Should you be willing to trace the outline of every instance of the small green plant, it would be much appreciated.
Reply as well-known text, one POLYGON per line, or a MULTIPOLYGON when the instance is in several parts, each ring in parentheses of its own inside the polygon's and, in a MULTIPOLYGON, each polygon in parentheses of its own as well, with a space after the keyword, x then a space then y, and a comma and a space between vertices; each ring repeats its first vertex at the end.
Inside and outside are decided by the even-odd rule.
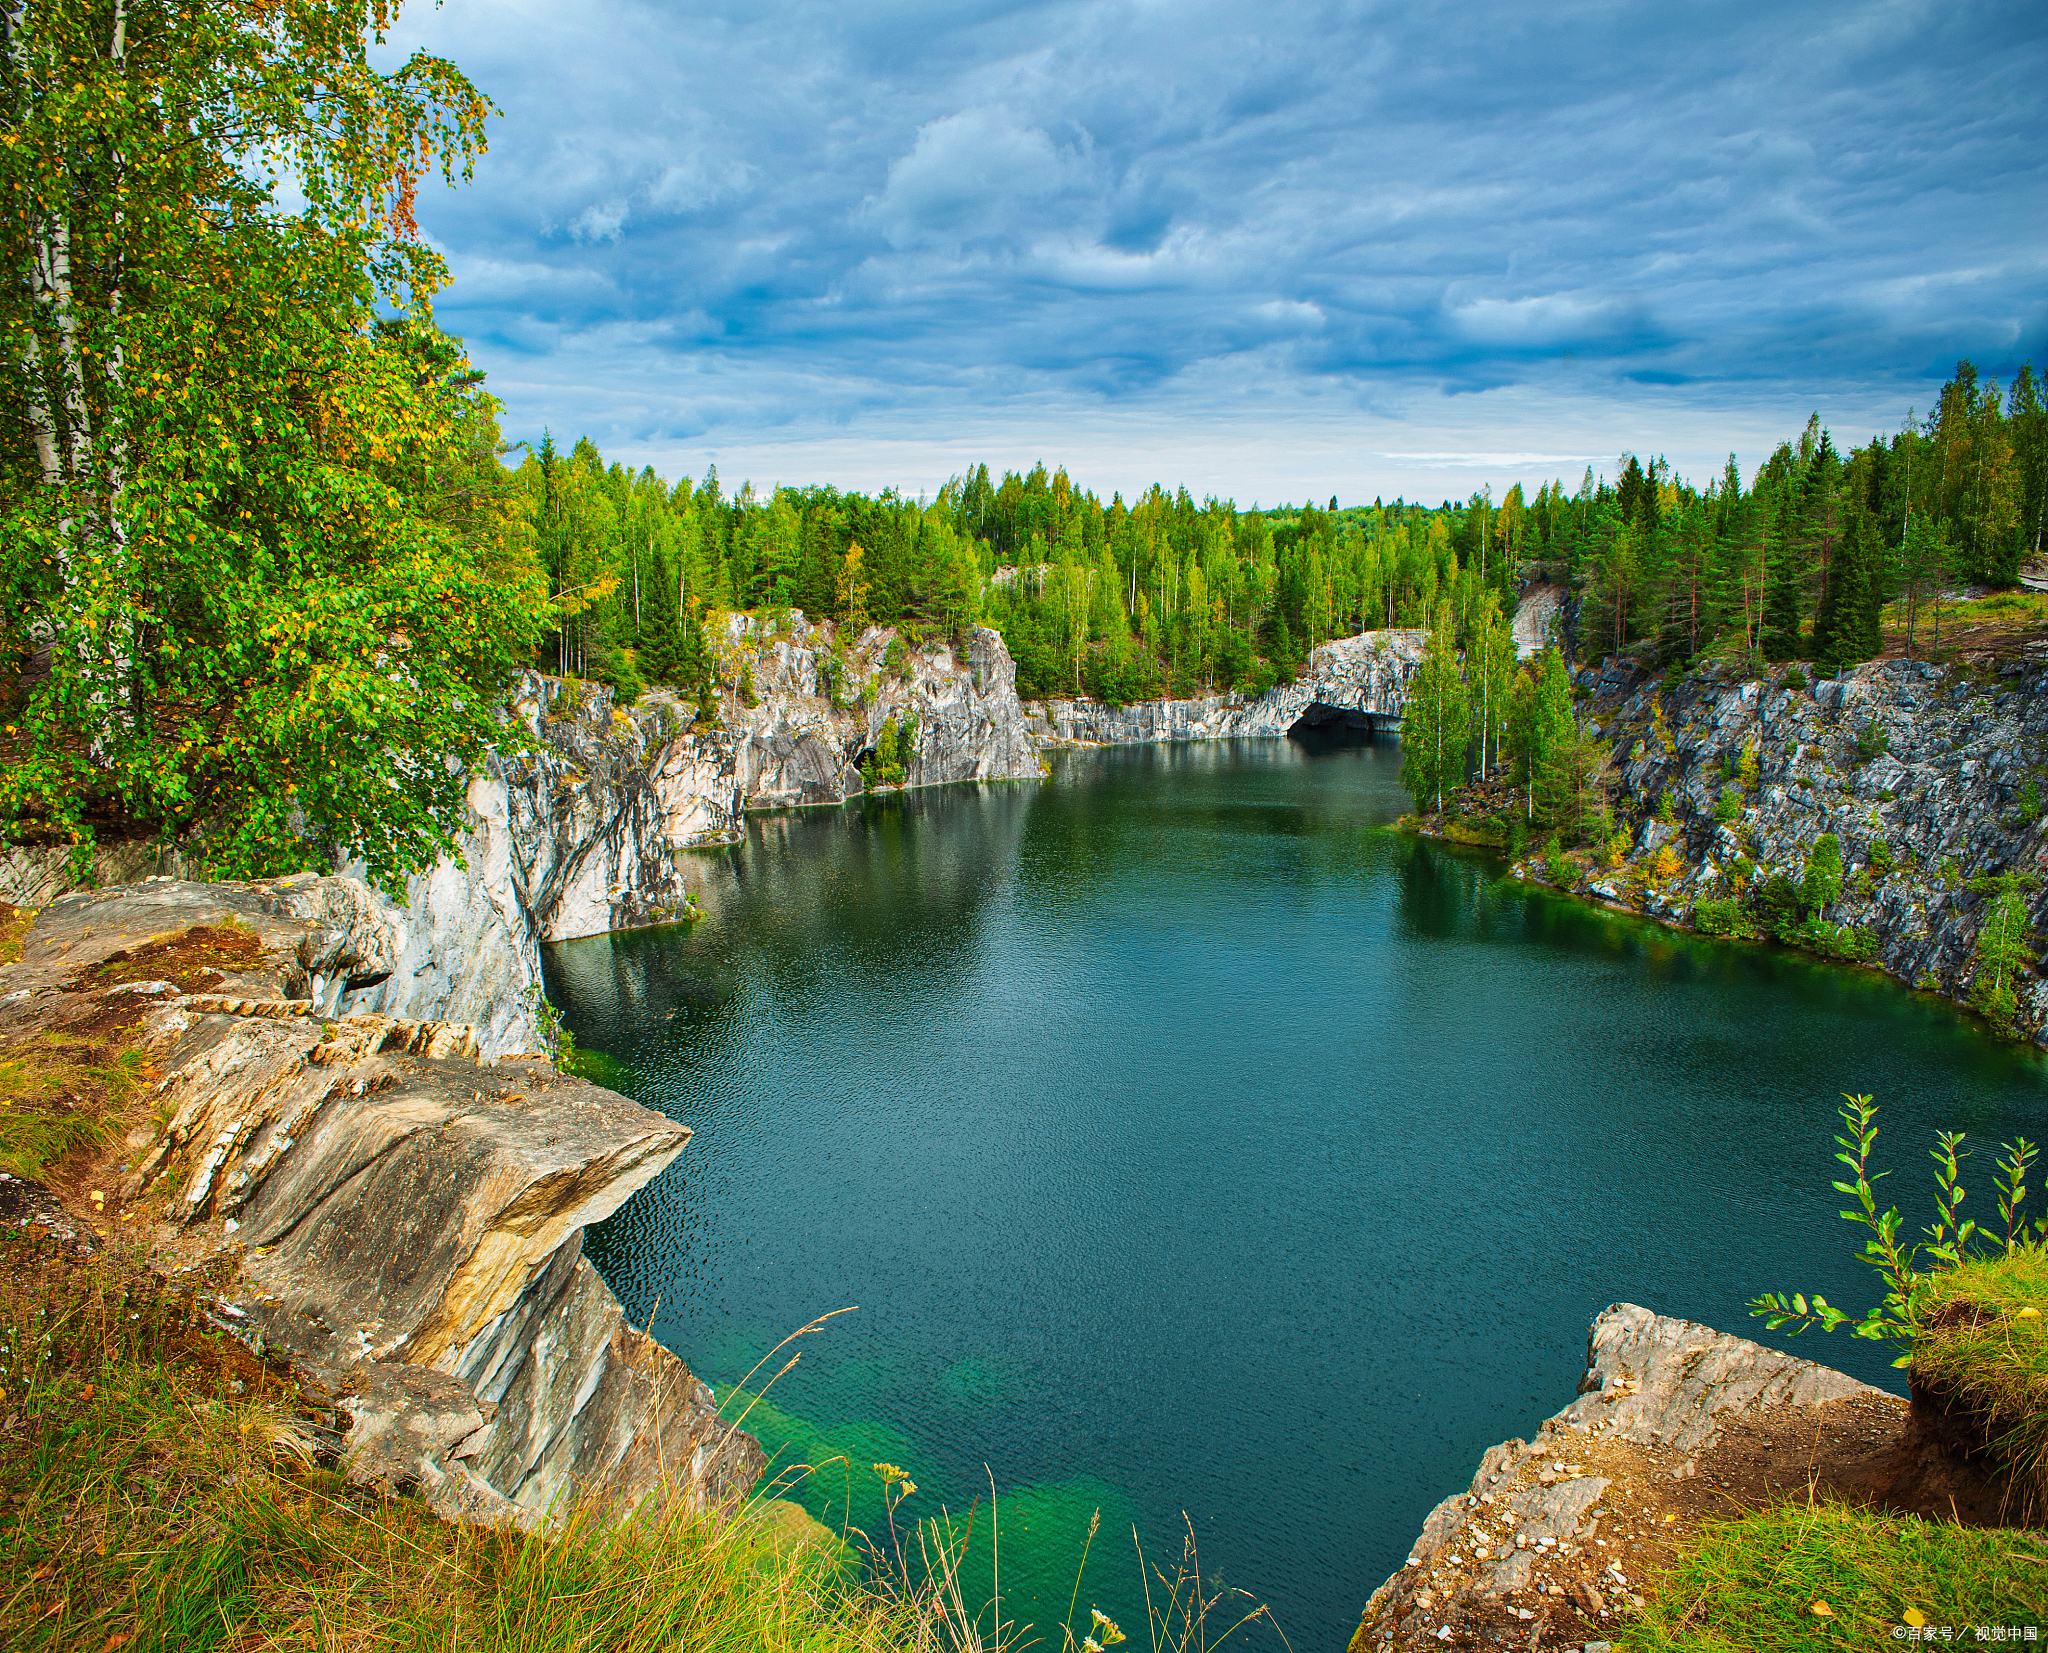
POLYGON ((1731 823, 1739 818, 1743 805, 1743 794, 1739 787, 1731 783, 1722 787, 1716 801, 1714 812, 1715 822, 1723 824, 1731 823))
POLYGON ((1693 914, 1694 927, 1704 935, 1748 939, 1755 935, 1746 919, 1740 902, 1733 898, 1705 898, 1696 903, 1693 914))
POLYGON ((1671 791, 1667 788, 1661 791, 1656 808, 1655 819, 1661 823, 1672 823, 1675 819, 1675 806, 1671 791))
POLYGON ((912 670, 909 651, 901 637, 892 639, 884 653, 884 669, 906 683, 912 680, 912 670))
POLYGON ((1836 1137, 1836 1160, 1850 1171, 1853 1181, 1836 1180, 1832 1187, 1857 1203, 1841 1217, 1867 1231, 1859 1258, 1878 1275, 1886 1295, 1859 1320, 1812 1293, 1766 1293, 1752 1300, 1748 1308, 1772 1330, 1797 1335, 1816 1325, 1830 1332, 1847 1327, 1857 1337, 1904 1345, 1893 1365, 1909 1366, 1914 1342, 1923 1329, 1927 1301, 1938 1271, 1959 1267, 1975 1247, 1984 1253, 1997 1244, 2008 1257, 2023 1245, 2040 1243, 2048 1223, 2026 1217, 2026 1176, 2039 1148, 2023 1137, 2003 1146, 1995 1176, 2003 1235, 1994 1235, 1958 1213, 1967 1193, 1960 1181, 1966 1133, 1941 1131, 1931 1155, 1936 1167, 1935 1221, 1924 1230, 1925 1240, 1907 1240, 1897 1206, 1878 1211, 1875 1184, 1890 1172, 1871 1173, 1870 1162, 1878 1134, 1872 1097, 1845 1094, 1840 1114, 1847 1133, 1836 1137))
POLYGON ((1562 888, 1569 888, 1575 881, 1573 866, 1563 850, 1559 835, 1553 834, 1544 851, 1547 877, 1552 884, 1562 888))
POLYGON ((1781 680, 1781 686, 1786 689, 1796 691, 1805 689, 1808 684, 1807 675, 1801 667, 1794 665, 1787 670, 1781 680))
POLYGON ((1874 874, 1879 877, 1888 876, 1893 869, 1894 863, 1892 850, 1887 840, 1879 836, 1871 842, 1867 856, 1867 865, 1874 874))
POLYGON ((1874 721, 1864 726, 1857 736, 1855 751, 1859 763, 1868 763, 1887 753, 1889 749, 1889 734, 1874 721))
POLYGON ((738 686, 738 694, 743 704, 750 709, 757 707, 760 703, 755 687, 752 660, 743 661, 738 686))
POLYGON ((1746 741, 1742 749, 1738 764, 1738 779, 1745 793, 1753 793, 1760 784, 1760 761, 1755 741, 1746 741))
POLYGON ((2019 813, 2022 824, 2033 825, 2041 819, 2043 810, 2037 782, 2030 778, 2021 789, 2018 798, 2019 813))

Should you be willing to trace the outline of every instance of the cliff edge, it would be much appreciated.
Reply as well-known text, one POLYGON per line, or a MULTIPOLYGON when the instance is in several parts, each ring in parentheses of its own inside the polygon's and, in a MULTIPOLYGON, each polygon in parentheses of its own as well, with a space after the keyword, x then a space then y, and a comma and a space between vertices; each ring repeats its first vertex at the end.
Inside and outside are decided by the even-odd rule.
POLYGON ((110 1153, 69 1166, 68 1206, 95 1213, 88 1235, 144 1247, 158 1272, 200 1283, 207 1315, 259 1351, 288 1357, 306 1395, 346 1425, 341 1462, 352 1480, 390 1492, 416 1492, 447 1517, 533 1529, 584 1500, 632 1510, 655 1498, 699 1508, 743 1492, 763 1467, 757 1443, 719 1420, 711 1392, 680 1362, 635 1328, 581 1253, 582 1228, 608 1215, 676 1158, 690 1132, 625 1098, 558 1073, 539 1056, 484 1064, 475 1026, 332 1009, 353 982, 388 966, 391 936, 376 902, 353 879, 306 878, 211 886, 169 880, 60 898, 35 918, 16 961, 0 966, 0 1046, 13 1055, 89 1045, 100 1062, 116 1047, 146 1062, 149 1079, 110 1120, 110 1153))
POLYGON ((1533 1440, 1509 1439, 1485 1452, 1469 1487, 1432 1509, 1404 1567, 1375 1590, 1350 1645, 1351 1653, 1381 1653, 1457 1644, 1559 1650, 1603 1647, 1606 1631, 1643 1608, 1645 1588, 1707 1520, 1818 1491, 1899 1511, 1990 1523, 1999 1516, 2001 1489, 1978 1467, 1947 1457, 1920 1437, 1907 1402, 1828 1368, 1698 1324, 1618 1303, 1594 1318, 1576 1399, 1540 1424, 1533 1440))

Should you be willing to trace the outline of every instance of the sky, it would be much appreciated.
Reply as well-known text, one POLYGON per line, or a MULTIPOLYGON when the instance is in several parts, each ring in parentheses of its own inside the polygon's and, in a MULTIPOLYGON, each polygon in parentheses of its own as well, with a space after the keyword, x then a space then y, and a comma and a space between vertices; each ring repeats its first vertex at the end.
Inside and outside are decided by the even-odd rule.
POLYGON ((1960 357, 2004 379, 2024 360, 2048 364, 2048 6, 2020 3, 1526 4, 1261 0, 748 0, 743 4, 451 0, 406 11, 378 61, 422 49, 450 57, 502 110, 469 186, 423 199, 421 221, 453 274, 436 314, 487 373, 512 439, 592 437, 608 457, 679 475, 928 494, 967 467, 1065 466, 1082 486, 1132 495, 1154 481, 1240 502, 1442 498, 1615 470, 1620 453, 1659 454, 1702 483, 1737 452, 1746 475, 1815 411, 1846 446, 1924 412, 1960 357))

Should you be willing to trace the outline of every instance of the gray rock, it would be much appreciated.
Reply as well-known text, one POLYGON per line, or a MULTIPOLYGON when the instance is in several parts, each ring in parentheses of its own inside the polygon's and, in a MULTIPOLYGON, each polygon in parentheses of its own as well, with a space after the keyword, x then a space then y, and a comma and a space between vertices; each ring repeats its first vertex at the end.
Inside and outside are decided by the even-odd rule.
POLYGON ((162 1132, 139 1137, 123 1194, 167 1191, 183 1254, 239 1256, 239 1278, 207 1306, 214 1324, 289 1359, 353 1418, 344 1461, 351 1477, 388 1492, 415 1491, 451 1517, 533 1527, 582 1500, 631 1509, 651 1498, 698 1508, 743 1492, 763 1466, 757 1443, 719 1420, 711 1394, 683 1364, 626 1323, 617 1301, 580 1254, 583 1227, 608 1215, 677 1156, 690 1133, 663 1116, 532 1059, 481 1066, 475 1027, 378 1015, 315 1016, 308 981, 377 972, 393 953, 376 896, 350 879, 302 879, 215 887, 162 879, 129 890, 68 895, 43 911, 1 979, 10 1033, 120 997, 158 1070, 162 1132), (255 961, 198 995, 158 982, 79 990, 80 970, 148 940, 231 917, 256 936, 255 961))
POLYGON ((1399 723, 1409 680, 1420 663, 1428 634, 1418 630, 1388 630, 1335 640, 1313 649, 1306 669, 1293 685, 1278 685, 1261 696, 1222 695, 1190 700, 1143 702, 1120 707, 1059 699, 1045 701, 1034 716, 1033 726, 1045 745, 1135 744, 1285 735, 1301 721, 1313 725, 1350 720, 1356 726, 1387 727, 1399 723))
MULTIPOLYGON (((1868 664, 1801 692, 1757 680, 1688 677, 1670 695, 1620 669, 1598 681, 1595 692, 1617 755, 1610 772, 1622 808, 1645 817, 1667 790, 1676 804, 1677 824, 1641 838, 1625 880, 1604 873, 1584 880, 1586 891, 1676 923, 1688 923, 1699 900, 1732 895, 1741 857, 1760 879, 1779 871, 1797 881, 1819 836, 1835 833, 1849 877, 1827 919, 1869 937, 1873 964, 1911 984, 1965 1000, 1974 979, 1976 942, 1991 897, 1970 882, 2002 874, 2020 874, 2034 932, 2048 929, 2048 816, 2041 793, 2048 783, 2048 667, 2035 659, 2003 662, 1990 677, 1900 660, 1868 664), (1733 823, 1716 823, 1712 812, 1747 748, 1754 749, 1761 777, 1733 823), (1645 889, 1642 876, 1658 848, 1675 852, 1681 870, 1660 887, 1645 889)), ((2030 969, 2017 981, 2018 1027, 2038 1042, 2048 1042, 2048 981, 2030 969)))
POLYGON ((1879 1392, 1843 1374, 1690 1322, 1659 1316, 1636 1305, 1615 1304, 1597 1316, 1589 1330, 1587 1368, 1575 1400, 1541 1424, 1534 1442, 1512 1439, 1486 1451, 1467 1491, 1446 1498, 1429 1513, 1405 1568, 1382 1583, 1367 1605, 1353 1648, 1385 1643, 1435 1571, 1452 1556, 1471 1556, 1466 1586, 1478 1597, 1495 1600, 1530 1588, 1537 1554, 1582 1540, 1613 1483, 1608 1478, 1574 1472, 1569 1459, 1593 1435, 1694 1452, 1714 1442, 1727 1422, 1775 1406, 1797 1406, 1879 1392))

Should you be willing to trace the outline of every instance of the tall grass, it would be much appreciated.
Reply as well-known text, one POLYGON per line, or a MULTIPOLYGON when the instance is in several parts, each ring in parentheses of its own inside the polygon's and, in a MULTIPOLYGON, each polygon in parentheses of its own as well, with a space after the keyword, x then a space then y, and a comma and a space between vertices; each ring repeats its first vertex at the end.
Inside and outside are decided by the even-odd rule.
MULTIPOLYGON (((974 1602, 960 1567, 981 1511, 958 1523, 914 1521, 850 1566, 847 1546, 778 1499, 804 1471, 793 1469, 735 1508, 698 1516, 660 1498, 630 1521, 571 1509, 546 1538, 449 1526, 412 1499, 370 1499, 323 1462, 323 1417, 308 1410, 289 1376, 203 1328, 192 1296, 111 1260, 79 1266, 33 1241, 0 1236, 0 1646, 27 1653, 209 1653, 212 1649, 482 1653, 1017 1653, 1038 1643, 1069 1653, 1105 1652, 1123 1633, 1103 1619, 1040 1630, 1004 1619, 1001 1600, 974 1602)), ((1205 1653, 1264 1612, 1220 1613, 1233 1600, 1201 1579, 1190 1542, 1178 1568, 1153 1570, 1153 1653, 1205 1653)))

